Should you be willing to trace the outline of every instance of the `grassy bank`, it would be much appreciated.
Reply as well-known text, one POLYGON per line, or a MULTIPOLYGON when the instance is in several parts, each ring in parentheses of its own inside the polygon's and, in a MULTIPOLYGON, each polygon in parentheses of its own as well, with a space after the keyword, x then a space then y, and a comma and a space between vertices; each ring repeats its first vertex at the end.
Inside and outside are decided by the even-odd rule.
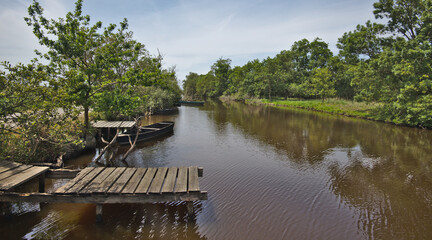
POLYGON ((341 115, 370 119, 375 120, 379 120, 377 116, 375 116, 376 110, 381 104, 369 104, 339 99, 329 99, 325 101, 317 100, 288 99, 287 100, 277 99, 270 100, 266 99, 259 99, 257 100, 248 100, 245 102, 252 104, 261 104, 289 108, 298 108, 341 115))

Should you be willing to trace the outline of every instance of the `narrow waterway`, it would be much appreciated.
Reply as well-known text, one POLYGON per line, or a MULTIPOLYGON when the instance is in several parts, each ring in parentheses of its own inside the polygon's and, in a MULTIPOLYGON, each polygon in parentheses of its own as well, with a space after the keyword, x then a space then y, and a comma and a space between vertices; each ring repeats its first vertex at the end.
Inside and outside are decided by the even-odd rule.
MULTIPOLYGON (((2 239, 39 238, 72 239, 432 239, 432 131, 394 126, 382 123, 297 110, 288 110, 235 103, 227 104, 207 102, 203 107, 180 107, 178 112, 171 115, 155 116, 145 120, 145 124, 166 120, 175 121, 174 133, 151 142, 140 144, 124 163, 118 160, 127 149, 121 148, 115 153, 116 159, 110 162, 102 158, 99 163, 93 161, 97 153, 89 153, 66 163, 73 168, 82 168, 86 166, 125 166, 138 167, 189 166, 196 165, 204 168, 204 175, 200 180, 201 189, 208 191, 208 201, 194 202, 196 219, 188 220, 185 202, 177 202, 166 204, 122 204, 104 205, 104 223, 95 224, 95 206, 91 204, 13 204, 13 216, 10 220, 1 219, 0 232, 2 239)), ((67 182, 62 180, 51 180, 47 186, 50 191, 67 182)))

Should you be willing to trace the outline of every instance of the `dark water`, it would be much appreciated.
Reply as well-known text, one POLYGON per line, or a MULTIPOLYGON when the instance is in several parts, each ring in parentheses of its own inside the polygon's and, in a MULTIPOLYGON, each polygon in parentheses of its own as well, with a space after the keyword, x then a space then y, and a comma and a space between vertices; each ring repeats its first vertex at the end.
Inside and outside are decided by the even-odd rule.
MULTIPOLYGON (((196 219, 188 220, 185 202, 177 202, 166 204, 126 204, 104 205, 104 223, 95 224, 95 206, 90 204, 14 204, 12 220, 1 220, 0 231, 1 239, 19 238, 92 239, 432 239, 432 131, 400 127, 374 122, 300 111, 233 104, 207 103, 204 107, 181 107, 176 115, 150 117, 145 123, 173 120, 176 124, 173 134, 149 143, 142 144, 129 157, 126 162, 101 160, 101 164, 92 162, 95 154, 91 153, 68 162, 73 167, 104 165, 143 167, 178 166, 198 165, 204 168, 204 176, 200 179, 201 189, 208 191, 209 197, 208 201, 194 202, 196 219)), ((54 189, 62 185, 65 181, 56 180, 50 182, 49 189, 54 189)), ((115 154, 118 158, 128 149, 119 149, 115 154)))

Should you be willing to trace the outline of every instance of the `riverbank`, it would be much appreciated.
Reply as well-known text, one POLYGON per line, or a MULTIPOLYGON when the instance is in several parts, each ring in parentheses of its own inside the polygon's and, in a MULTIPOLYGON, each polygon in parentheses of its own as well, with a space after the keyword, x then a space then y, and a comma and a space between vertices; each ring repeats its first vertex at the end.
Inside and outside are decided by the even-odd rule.
POLYGON ((256 99, 254 100, 246 100, 246 103, 253 104, 261 104, 279 107, 298 108, 328 113, 341 115, 353 117, 370 119, 375 120, 379 120, 373 116, 380 104, 369 104, 339 99, 329 99, 323 102, 322 100, 309 100, 291 99, 283 100, 277 99, 273 100, 263 99, 256 99))
POLYGON ((234 96, 222 96, 218 99, 223 102, 243 102, 247 104, 271 106, 280 108, 295 109, 301 109, 326 113, 339 115, 376 121, 383 122, 395 125, 432 130, 432 125, 424 124, 424 122, 419 123, 418 121, 405 121, 411 117, 409 114, 405 116, 403 115, 397 116, 383 103, 373 102, 375 103, 358 102, 349 100, 332 98, 334 99, 327 99, 323 101, 319 99, 314 99, 308 100, 295 98, 283 99, 280 98, 271 100, 265 99, 248 99, 238 98, 234 96))

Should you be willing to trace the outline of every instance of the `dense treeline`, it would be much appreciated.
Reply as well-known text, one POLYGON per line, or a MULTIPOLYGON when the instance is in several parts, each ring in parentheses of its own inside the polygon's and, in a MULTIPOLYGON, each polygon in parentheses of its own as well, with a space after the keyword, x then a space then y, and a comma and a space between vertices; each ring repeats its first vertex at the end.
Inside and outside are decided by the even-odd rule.
POLYGON ((128 23, 126 19, 118 25, 111 24, 102 29, 102 22, 98 21, 92 25, 90 21, 90 16, 82 14, 82 0, 75 2, 75 10, 57 20, 45 18, 43 9, 36 0, 28 8, 29 15, 25 19, 27 25, 31 27, 40 44, 47 49, 46 53, 36 52, 39 57, 28 64, 18 64, 14 66, 6 62, 1 64, 5 71, 0 71, 0 159, 19 161, 41 161, 55 157, 65 151, 65 146, 79 143, 81 138, 88 134, 91 117, 109 120, 134 119, 147 113, 171 106, 180 99, 181 93, 175 74, 175 69, 164 69, 161 64, 162 56, 151 56, 144 45, 134 40, 132 32, 128 30, 128 23))
POLYGON ((337 45, 339 53, 335 56, 325 42, 318 38, 311 41, 303 39, 294 43, 289 50, 283 50, 273 58, 269 57, 261 61, 256 59, 242 66, 231 67, 231 59, 220 58, 211 66, 211 70, 206 74, 190 73, 183 82, 184 98, 197 99, 212 97, 228 96, 238 99, 261 98, 283 98, 324 99, 331 97, 370 102, 380 102, 382 106, 377 113, 382 120, 419 127, 432 127, 432 68, 432 0, 380 0, 374 4, 374 14, 377 19, 384 19, 385 24, 368 21, 363 25, 359 25, 352 31, 343 34, 339 39, 337 45))

